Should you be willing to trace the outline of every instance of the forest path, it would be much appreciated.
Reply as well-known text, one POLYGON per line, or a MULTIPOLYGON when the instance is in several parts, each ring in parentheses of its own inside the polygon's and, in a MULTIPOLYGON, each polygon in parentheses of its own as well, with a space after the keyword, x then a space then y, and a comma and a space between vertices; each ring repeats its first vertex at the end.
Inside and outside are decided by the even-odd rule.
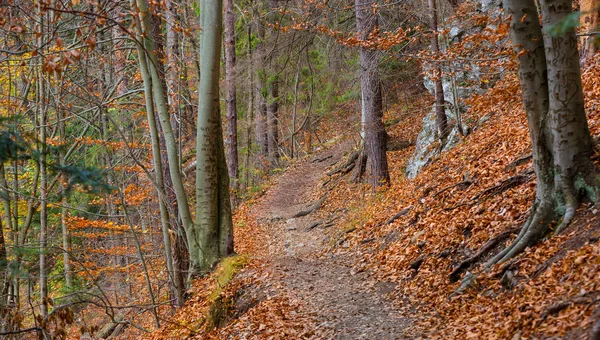
POLYGON ((276 179, 274 184, 258 202, 251 207, 251 212, 264 228, 273 277, 277 278, 283 285, 288 294, 299 300, 305 308, 297 313, 309 314, 319 324, 315 337, 337 339, 396 339, 403 338, 402 333, 410 324, 410 320, 404 317, 387 296, 395 289, 393 284, 379 282, 370 276, 368 271, 357 271, 353 269, 356 259, 348 254, 335 254, 326 250, 330 248, 339 232, 336 227, 307 229, 317 218, 310 215, 297 218, 291 218, 298 212, 304 210, 318 199, 318 191, 321 181, 326 175, 327 168, 341 159, 343 152, 349 149, 349 144, 341 144, 324 151, 295 165, 276 179))

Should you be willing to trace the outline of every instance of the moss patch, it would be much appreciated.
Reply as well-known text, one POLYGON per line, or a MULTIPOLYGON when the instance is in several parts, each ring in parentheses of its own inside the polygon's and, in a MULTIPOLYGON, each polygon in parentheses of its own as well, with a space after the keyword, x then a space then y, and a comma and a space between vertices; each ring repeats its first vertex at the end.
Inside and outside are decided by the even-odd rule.
POLYGON ((231 281, 237 272, 247 263, 248 259, 245 255, 228 257, 222 260, 214 274, 215 284, 214 288, 208 298, 209 304, 208 314, 206 320, 206 326, 207 330, 210 330, 224 326, 233 313, 233 309, 235 302, 232 296, 223 294, 224 289, 231 281))

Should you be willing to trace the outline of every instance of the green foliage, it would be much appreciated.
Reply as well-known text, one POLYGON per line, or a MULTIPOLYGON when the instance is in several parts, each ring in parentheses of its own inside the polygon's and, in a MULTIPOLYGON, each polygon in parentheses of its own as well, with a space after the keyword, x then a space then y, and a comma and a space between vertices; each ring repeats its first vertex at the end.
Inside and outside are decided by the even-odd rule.
POLYGON ((65 193, 68 194, 72 191, 75 186, 77 186, 87 192, 94 194, 107 193, 112 192, 115 188, 109 185, 105 180, 105 171, 92 167, 82 167, 67 165, 58 165, 53 167, 66 175, 69 180, 68 181, 65 193))
POLYGON ((54 296, 60 297, 70 295, 73 293, 80 291, 85 288, 85 281, 80 277, 72 273, 72 287, 67 287, 65 278, 64 273, 64 258, 61 256, 57 256, 55 265, 52 269, 49 274, 48 287, 50 292, 52 292, 54 296))

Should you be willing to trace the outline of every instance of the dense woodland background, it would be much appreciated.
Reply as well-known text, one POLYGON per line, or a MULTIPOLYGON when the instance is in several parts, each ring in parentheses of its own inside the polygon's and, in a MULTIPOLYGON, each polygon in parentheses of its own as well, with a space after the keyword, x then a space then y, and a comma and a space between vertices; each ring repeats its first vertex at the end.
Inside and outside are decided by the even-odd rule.
MULTIPOLYGON (((357 273, 368 273, 369 281, 394 285, 385 298, 406 321, 399 338, 600 338, 600 226, 596 201, 600 200, 597 142, 600 132, 600 59, 596 55, 599 2, 591 0, 405 0, 256 0, 189 1, 185 0, 0 0, 0 337, 53 339, 80 338, 328 338, 340 332, 326 325, 278 272, 282 256, 276 249, 319 243, 312 255, 350 259, 346 286, 362 285, 357 273), (280 216, 266 210, 274 200, 288 206, 284 188, 302 202, 280 216), (296 221, 308 224, 297 232, 296 221)), ((327 261, 314 264, 321 270, 335 272, 327 261)))

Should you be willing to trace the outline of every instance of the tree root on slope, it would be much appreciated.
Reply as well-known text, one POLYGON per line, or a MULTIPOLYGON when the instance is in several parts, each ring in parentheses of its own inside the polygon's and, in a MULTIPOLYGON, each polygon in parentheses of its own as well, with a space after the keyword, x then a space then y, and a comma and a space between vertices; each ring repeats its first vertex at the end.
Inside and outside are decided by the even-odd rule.
POLYGON ((472 264, 476 262, 483 256, 493 249, 495 246, 503 241, 511 235, 519 230, 518 228, 512 228, 501 233, 487 241, 474 255, 468 258, 463 261, 457 266, 454 269, 449 275, 452 282, 456 282, 459 278, 462 273, 469 268, 472 264))
POLYGON ((307 209, 306 210, 302 210, 292 216, 292 218, 296 218, 306 216, 311 214, 320 208, 322 204, 323 204, 327 197, 327 193, 325 193, 320 199, 313 204, 307 209))

